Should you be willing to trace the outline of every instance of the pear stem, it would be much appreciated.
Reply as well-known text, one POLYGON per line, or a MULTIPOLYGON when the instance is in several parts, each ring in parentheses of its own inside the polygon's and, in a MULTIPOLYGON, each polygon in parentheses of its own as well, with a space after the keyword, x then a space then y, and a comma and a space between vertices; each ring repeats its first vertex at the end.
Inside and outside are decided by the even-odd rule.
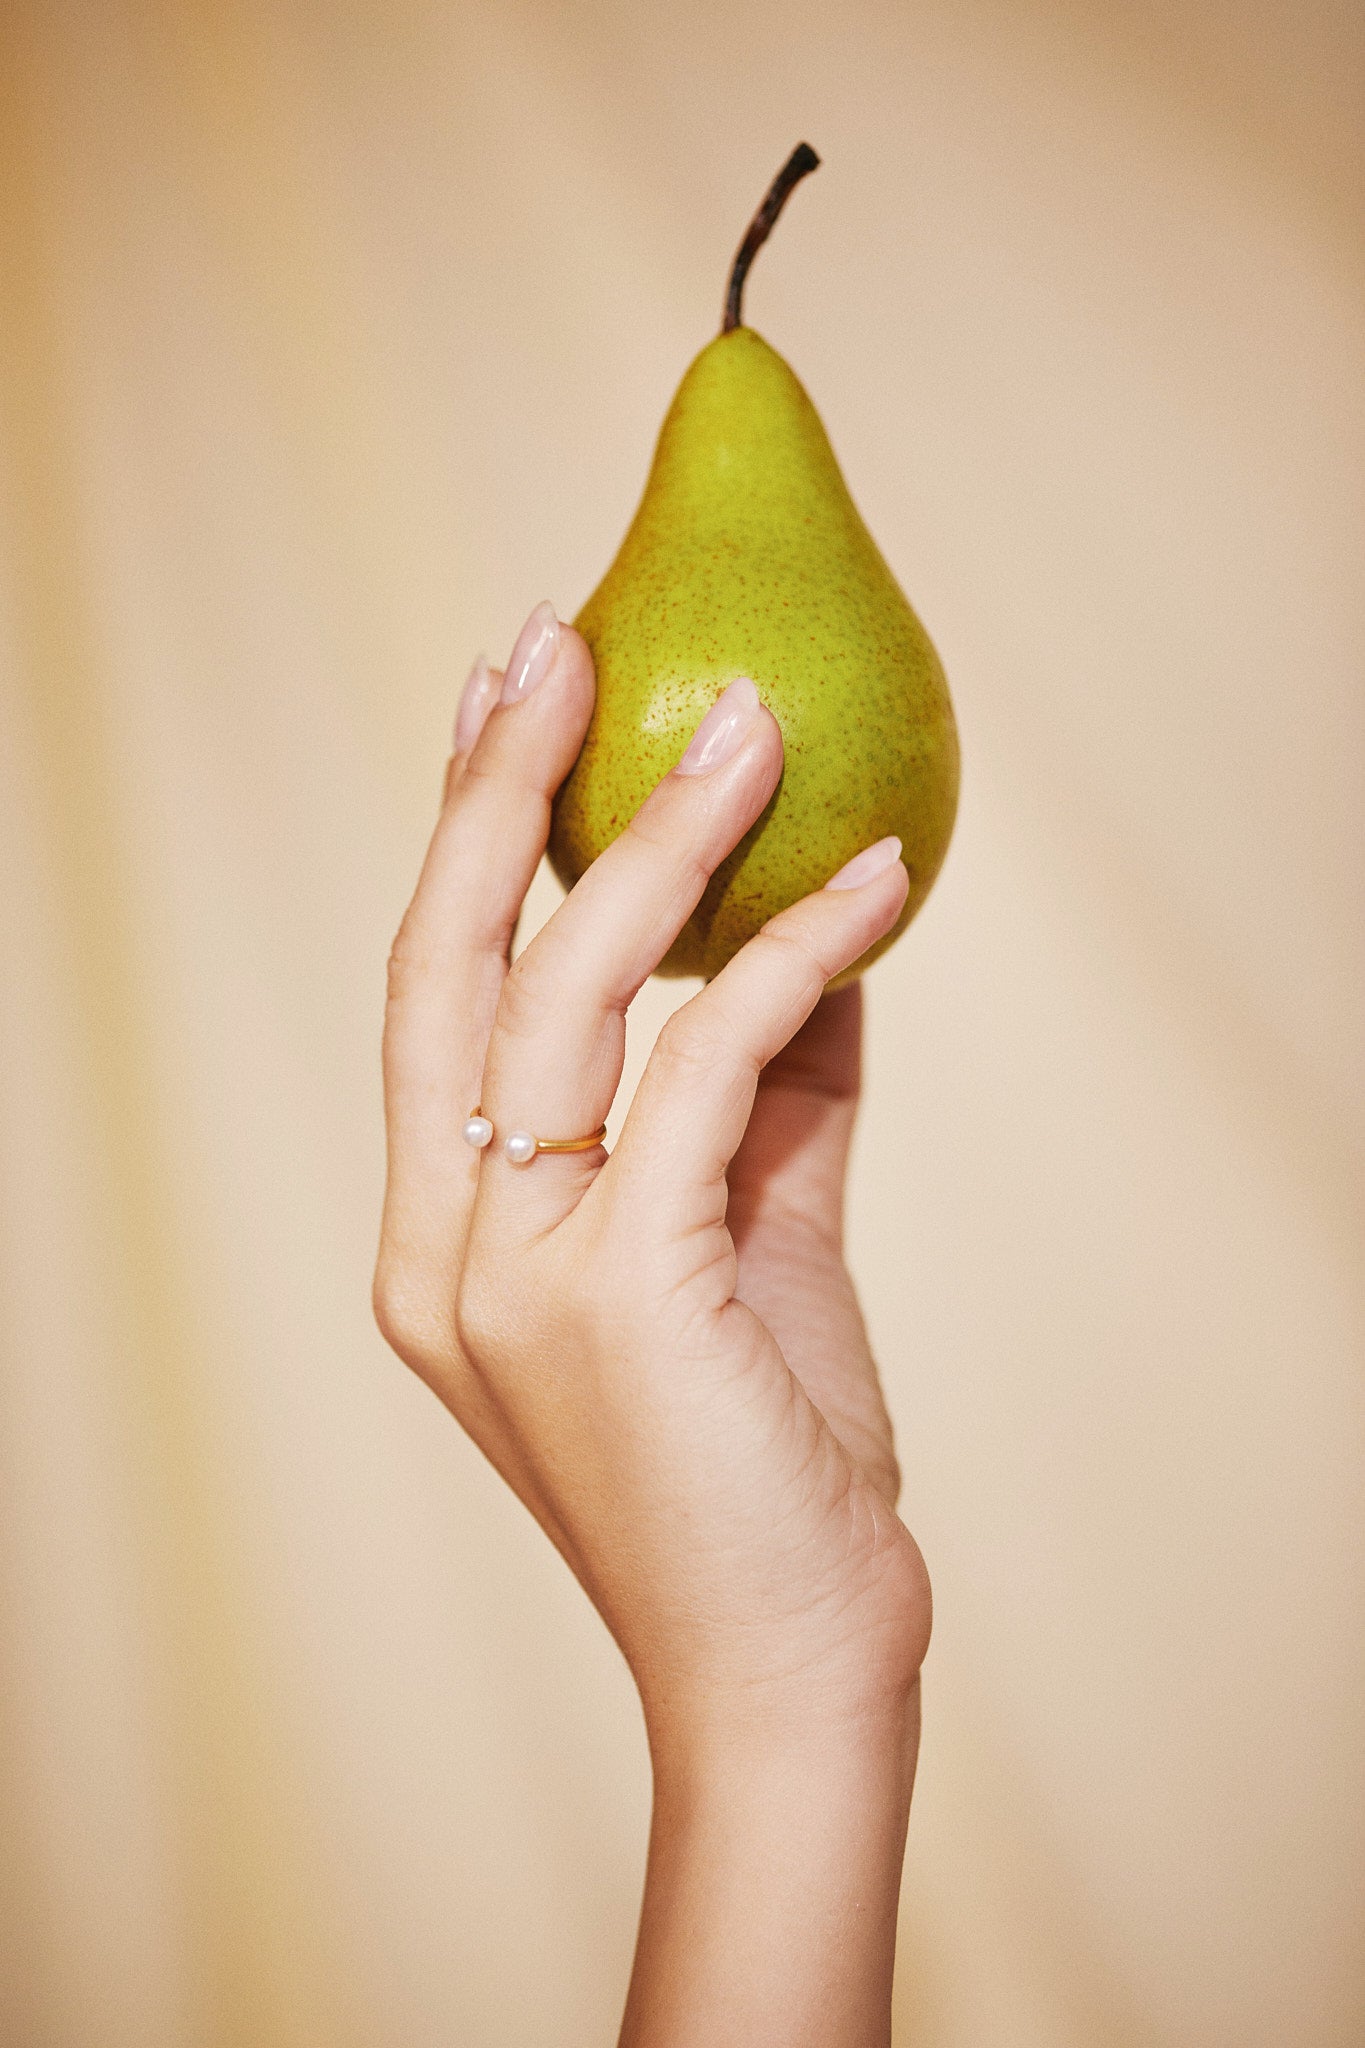
POLYGON ((721 333, 728 333, 742 324, 742 295, 748 272, 755 256, 771 232, 791 192, 800 180, 817 168, 821 160, 809 144, 803 142, 798 145, 774 180, 762 204, 753 219, 735 257, 730 276, 721 333))

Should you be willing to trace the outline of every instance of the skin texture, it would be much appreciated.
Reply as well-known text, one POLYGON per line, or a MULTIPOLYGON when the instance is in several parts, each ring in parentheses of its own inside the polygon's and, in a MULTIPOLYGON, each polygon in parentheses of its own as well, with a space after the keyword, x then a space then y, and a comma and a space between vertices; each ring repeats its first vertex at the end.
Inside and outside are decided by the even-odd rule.
POLYGON ((569 886, 625 826, 725 683, 747 674, 781 727, 786 754, 782 785, 762 820, 720 868, 663 964, 663 972, 714 974, 769 917, 809 892, 862 847, 889 833, 900 837, 911 886, 896 926, 857 964, 861 970, 904 929, 927 894, 946 852, 956 808, 959 766, 956 730, 943 671, 931 643, 884 562, 850 497, 817 412, 789 367, 754 331, 741 327, 714 340, 692 363, 666 417, 642 501, 615 561, 576 622, 597 663, 598 703, 582 752, 556 803, 550 851, 558 875, 569 886))
POLYGON ((897 1900, 918 1732, 918 1675, 929 1632, 929 1590, 921 1555, 895 1510, 898 1476, 889 1423, 842 1250, 841 1199, 857 1094, 861 990, 825 995, 826 985, 893 928, 906 902, 906 869, 893 858, 859 887, 820 889, 776 918, 664 1027, 611 1157, 602 1147, 513 1166, 498 1147, 475 1153, 459 1132, 477 1102, 500 1137, 519 1126, 549 1138, 591 1131, 605 1118, 621 1076, 627 1005, 675 940, 715 871, 768 804, 783 767, 778 724, 754 703, 727 757, 704 774, 669 773, 509 971, 510 936, 549 831, 550 799, 577 754, 593 705, 593 666, 583 639, 562 627, 543 677, 516 703, 479 684, 415 896, 393 949, 383 1049, 389 1173, 374 1295, 380 1328, 485 1451, 556 1544, 622 1649, 640 1693, 654 1770, 654 1812, 640 1936, 620 2040, 629 2048, 886 2048, 897 1900))

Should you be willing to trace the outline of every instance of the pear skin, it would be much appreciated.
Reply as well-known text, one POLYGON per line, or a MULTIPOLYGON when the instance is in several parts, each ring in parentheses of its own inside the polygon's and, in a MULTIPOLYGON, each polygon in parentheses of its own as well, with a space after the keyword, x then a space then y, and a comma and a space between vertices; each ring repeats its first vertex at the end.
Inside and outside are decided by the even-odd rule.
POLYGON ((900 837, 911 888, 897 925, 839 980, 859 974, 904 930, 926 897, 945 855, 955 816, 959 775, 957 734, 944 674, 932 644, 872 540, 850 496, 817 412, 792 370, 756 332, 737 324, 711 342, 690 366, 665 419, 642 500, 614 563, 575 621, 597 664, 597 704, 580 756, 555 801, 549 849, 555 872, 569 887, 627 824, 657 781, 677 763, 702 716, 729 682, 748 675, 781 728, 786 756, 780 786, 760 819, 715 874, 659 972, 710 978, 777 912, 819 887, 854 854, 889 833, 900 837))

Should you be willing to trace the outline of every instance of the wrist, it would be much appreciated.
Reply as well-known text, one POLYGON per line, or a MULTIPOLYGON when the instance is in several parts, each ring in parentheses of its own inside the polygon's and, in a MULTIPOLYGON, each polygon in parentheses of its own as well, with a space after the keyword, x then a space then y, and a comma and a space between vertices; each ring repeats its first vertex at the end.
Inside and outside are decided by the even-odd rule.
POLYGON ((875 1684, 864 1667, 852 1678, 825 1672, 817 1684, 808 1675, 802 1683, 674 1688, 662 1695, 643 1692, 657 1811, 677 1821, 711 1814, 751 1840, 769 1821, 775 1833, 789 1833, 793 1818, 819 1809, 822 1826, 857 1825, 871 1807, 886 1813, 903 1832, 913 1784, 920 1729, 919 1669, 875 1684))
POLYGON ((752 1631, 745 1641, 745 1662, 714 1656, 632 1662, 656 1770, 697 1771, 757 1766, 771 1758, 871 1757, 897 1753, 918 1736, 921 1668, 928 1643, 930 1604, 920 1553, 910 1544, 906 1553, 917 1567, 911 1598, 895 1603, 880 1624, 833 1643, 812 1644, 788 1639, 765 1645, 760 1658, 752 1631))
POLYGON ((752 2048, 882 2048, 888 2043, 897 1904, 918 1737, 918 1687, 913 1685, 896 1710, 833 1717, 810 1713, 804 1727, 770 1714, 713 1716, 688 1726, 672 1716, 650 1728, 655 1774, 649 1867, 637 1964, 621 2040, 624 2048, 721 2039, 743 2040, 752 2048))
POLYGON ((821 1784, 852 1789, 870 1778, 891 1789, 903 1776, 907 1804, 919 1739, 920 1689, 917 1677, 901 1691, 855 1707, 804 1698, 694 1701, 646 1711, 646 1726, 655 1786, 681 1798, 701 1798, 715 1788, 728 1794, 750 1785, 779 1793, 783 1787, 821 1784))

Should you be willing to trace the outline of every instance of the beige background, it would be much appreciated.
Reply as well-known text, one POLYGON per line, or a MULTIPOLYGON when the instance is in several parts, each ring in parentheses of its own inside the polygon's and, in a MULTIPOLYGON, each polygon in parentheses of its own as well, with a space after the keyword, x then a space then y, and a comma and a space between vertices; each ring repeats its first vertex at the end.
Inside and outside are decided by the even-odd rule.
MULTIPOLYGON (((658 6, 445 0, 8 0, 0 76, 0 868, 4 1550, 0 1863, 6 2039, 27 2048, 585 2048, 612 2038, 632 1937, 648 1793, 638 1718, 615 1652, 533 1525, 371 1330, 366 1301, 382 1164, 375 1061, 384 955, 426 836, 460 675, 544 594, 572 613, 623 531, 666 399, 717 315, 727 257, 768 175, 802 133, 826 155, 754 276, 748 312, 809 383, 872 527, 937 638, 956 691, 967 767, 958 839, 929 909, 871 981, 870 1073, 851 1232, 938 1601, 896 1998, 907 2048, 1348 2048, 1365 2032, 1360 1273, 1362 455, 1359 19, 1345 0, 978 0, 658 6)), ((680 990, 644 995, 634 1059, 680 990)))

